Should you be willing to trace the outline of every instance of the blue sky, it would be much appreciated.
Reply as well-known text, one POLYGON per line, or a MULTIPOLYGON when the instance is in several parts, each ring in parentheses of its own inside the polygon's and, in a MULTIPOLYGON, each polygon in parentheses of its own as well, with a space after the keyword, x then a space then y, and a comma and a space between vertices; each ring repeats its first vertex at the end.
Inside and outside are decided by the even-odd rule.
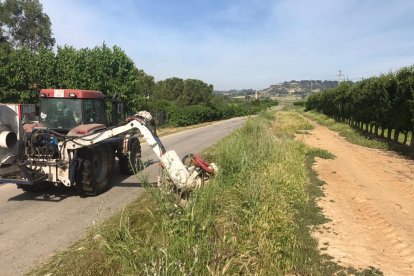
POLYGON ((379 74, 414 64, 414 1, 356 0, 281 0, 277 1, 243 0, 178 0, 172 1, 116 0, 40 0, 46 13, 50 16, 54 35, 58 45, 68 44, 78 48, 85 47, 94 47, 104 42, 109 46, 118 45, 132 58, 138 67, 159 80, 174 76, 182 78, 196 78, 212 84, 218 90, 249 88, 259 89, 284 80, 314 79, 331 80, 336 79, 339 69, 352 80, 379 74))

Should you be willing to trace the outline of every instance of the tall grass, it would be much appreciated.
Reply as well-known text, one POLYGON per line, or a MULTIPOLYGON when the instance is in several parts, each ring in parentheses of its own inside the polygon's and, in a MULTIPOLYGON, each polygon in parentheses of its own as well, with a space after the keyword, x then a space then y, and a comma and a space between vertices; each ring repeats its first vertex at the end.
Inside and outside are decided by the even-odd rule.
MULTIPOLYGON (((378 149, 383 149, 392 150, 397 152, 402 155, 410 158, 414 158, 414 151, 407 145, 400 144, 403 142, 403 134, 399 135, 399 144, 384 138, 377 137, 372 133, 362 131, 358 129, 352 127, 346 123, 336 121, 336 120, 323 114, 319 113, 315 111, 309 111, 305 112, 301 109, 296 108, 295 110, 300 113, 307 117, 316 121, 320 124, 325 126, 334 131, 336 131, 348 141, 355 144, 367 147, 378 149)), ((409 144, 411 137, 411 133, 408 133, 408 138, 407 140, 409 144)), ((392 135, 394 134, 394 130, 392 130, 392 135)), ((388 129, 384 131, 387 133, 388 129)))
POLYGON ((383 149, 388 149, 389 147, 384 141, 374 140, 369 137, 362 135, 358 131, 347 124, 338 122, 334 119, 327 116, 323 114, 313 111, 303 112, 302 110, 302 114, 309 118, 315 120, 322 125, 323 125, 334 131, 336 131, 342 136, 346 138, 349 142, 360 145, 372 148, 383 149))
POLYGON ((302 143, 293 139, 295 132, 313 127, 295 112, 278 112, 277 114, 261 116, 249 119, 244 127, 225 139, 208 153, 221 166, 218 175, 202 188, 192 193, 187 203, 183 205, 178 197, 168 189, 148 188, 148 192, 118 215, 96 229, 84 240, 74 245, 67 251, 53 258, 50 263, 32 273, 42 275, 46 273, 82 275, 156 274, 161 275, 250 274, 279 275, 291 273, 305 275, 327 275, 339 270, 339 266, 329 261, 328 257, 319 255, 316 242, 309 234, 311 225, 324 222, 313 199, 320 194, 319 186, 309 183, 309 166, 305 166, 314 156, 331 157, 325 152, 311 150, 302 143))

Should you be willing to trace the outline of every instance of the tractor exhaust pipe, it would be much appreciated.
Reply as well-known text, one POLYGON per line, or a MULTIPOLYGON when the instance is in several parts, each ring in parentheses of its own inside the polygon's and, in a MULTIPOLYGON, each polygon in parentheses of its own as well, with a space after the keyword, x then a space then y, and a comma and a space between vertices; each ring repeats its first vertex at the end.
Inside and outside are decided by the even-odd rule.
POLYGON ((15 146, 17 142, 17 136, 15 132, 11 131, 1 131, 0 134, 0 147, 3 148, 7 148, 9 149, 15 146))

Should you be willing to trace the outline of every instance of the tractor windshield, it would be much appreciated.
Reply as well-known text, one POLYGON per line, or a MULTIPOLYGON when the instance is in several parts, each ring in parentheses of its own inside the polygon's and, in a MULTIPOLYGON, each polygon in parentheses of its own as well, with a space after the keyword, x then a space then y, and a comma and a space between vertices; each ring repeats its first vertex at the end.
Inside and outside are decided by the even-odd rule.
POLYGON ((53 129, 57 129, 68 130, 82 123, 82 100, 78 99, 56 98, 47 98, 45 99, 40 99, 40 122, 44 124, 48 128, 53 129))

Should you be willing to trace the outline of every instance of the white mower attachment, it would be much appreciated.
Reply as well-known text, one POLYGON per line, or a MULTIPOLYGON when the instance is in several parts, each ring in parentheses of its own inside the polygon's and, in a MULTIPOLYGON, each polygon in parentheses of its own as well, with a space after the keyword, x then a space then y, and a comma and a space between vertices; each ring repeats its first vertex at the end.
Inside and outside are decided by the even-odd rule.
POLYGON ((167 172, 171 180, 179 190, 183 191, 187 191, 195 189, 201 187, 208 178, 218 171, 218 167, 213 163, 210 164, 204 160, 197 154, 188 154, 181 160, 175 151, 171 150, 160 157, 160 161, 163 167, 167 172))

